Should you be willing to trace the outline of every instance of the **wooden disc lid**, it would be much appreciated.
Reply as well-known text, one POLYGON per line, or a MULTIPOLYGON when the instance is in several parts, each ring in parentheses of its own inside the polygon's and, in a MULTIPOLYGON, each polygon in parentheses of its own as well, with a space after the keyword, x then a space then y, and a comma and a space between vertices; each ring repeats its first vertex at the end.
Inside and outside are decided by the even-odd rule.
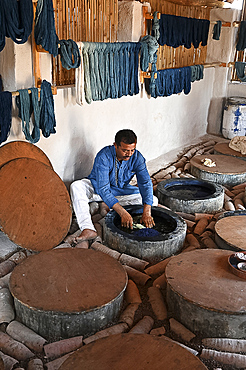
POLYGON ((223 142, 225 143, 218 143, 214 146, 214 150, 221 154, 233 156, 241 158, 246 158, 246 155, 245 155, 238 151, 236 151, 229 147, 229 143, 223 142))
POLYGON ((35 145, 28 142, 22 141, 14 141, 7 143, 0 147, 0 167, 1 167, 8 162, 14 159, 21 158, 25 157, 35 159, 51 167, 52 169, 52 165, 49 159, 43 151, 35 145))
POLYGON ((59 248, 47 251, 29 257, 16 267, 11 275, 10 286, 10 290, 13 296, 19 301, 25 305, 34 309, 40 310, 62 312, 67 313, 89 311, 102 306, 110 302, 125 290, 127 283, 127 275, 122 265, 117 261, 108 255, 98 251, 76 248, 59 248))
POLYGON ((238 314, 245 313, 246 309, 242 302, 245 302, 246 298, 245 280, 241 279, 231 273, 228 262, 228 258, 232 253, 232 251, 220 250, 211 250, 206 249, 202 250, 197 250, 181 254, 172 258, 166 268, 165 272, 169 288, 180 295, 186 300, 204 308, 215 311, 238 314))
POLYGON ((111 369, 124 370, 128 369, 141 370, 158 370, 162 369, 175 370, 205 370, 207 368, 200 360, 187 350, 171 340, 163 337, 157 337, 145 334, 117 334, 98 340, 83 347, 68 357, 58 370, 106 370, 111 369))
POLYGON ((191 166, 197 167, 199 169, 208 172, 212 173, 227 174, 237 174, 246 173, 246 162, 238 158, 227 156, 212 154, 214 155, 208 154, 204 155, 198 155, 190 159, 191 166), (202 162, 205 158, 209 158, 210 159, 217 164, 215 167, 211 167, 205 166, 202 162))
POLYGON ((63 182, 55 172, 51 168, 37 160, 26 158, 19 158, 6 163, 0 170, 0 223, 2 230, 15 243, 24 248, 37 251, 48 250, 58 245, 64 238, 67 234, 70 226, 72 215, 70 198, 67 190, 63 182))
POLYGON ((224 217, 215 223, 215 230, 218 236, 228 243, 230 246, 240 248, 238 249, 246 250, 246 215, 242 215, 238 216, 232 216, 224 217))

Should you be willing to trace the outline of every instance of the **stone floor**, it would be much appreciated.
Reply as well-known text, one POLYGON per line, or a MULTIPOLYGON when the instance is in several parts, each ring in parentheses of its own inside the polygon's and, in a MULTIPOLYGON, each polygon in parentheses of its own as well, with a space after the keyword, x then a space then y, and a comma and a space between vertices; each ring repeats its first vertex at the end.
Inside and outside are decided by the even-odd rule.
MULTIPOLYGON (((164 335, 176 341, 185 346, 196 354, 209 370, 233 370, 246 368, 246 365, 241 367, 236 367, 235 363, 229 364, 225 364, 209 359, 202 359, 201 352, 204 347, 201 336, 179 329, 172 324, 172 314, 168 311, 165 318, 161 319, 157 317, 149 300, 148 295, 148 289, 154 285, 160 289, 164 305, 165 305, 165 282, 159 285, 155 285, 156 278, 165 272, 163 270, 156 275, 149 275, 150 279, 144 284, 139 284, 135 281, 137 287, 141 298, 142 303, 138 304, 132 323, 128 323, 124 330, 127 332, 146 316, 153 318, 152 324, 147 333, 160 336, 164 335)), ((158 182, 165 178, 190 177, 189 168, 189 161, 191 157, 185 156, 190 150, 196 148, 193 155, 204 153, 211 154, 215 143, 224 139, 210 136, 206 136, 199 141, 180 151, 179 153, 167 155, 165 161, 162 157, 157 161, 149 164, 149 168, 153 183, 155 187, 158 182), (166 176, 162 178, 157 174, 166 169, 166 176), (180 160, 185 157, 184 161, 180 160)), ((19 358, 14 349, 15 345, 6 344, 6 340, 2 340, 0 334, 0 356, 3 360, 5 365, 4 370, 12 369, 43 370, 41 369, 58 370, 61 364, 73 350, 79 347, 77 343, 73 349, 69 344, 62 352, 57 350, 56 354, 49 357, 43 348, 38 351, 32 350, 33 356, 31 358, 29 353, 25 359, 17 359, 19 358)), ((209 220, 204 228, 197 233, 196 227, 202 216, 193 214, 183 215, 187 225, 187 237, 181 253, 187 253, 195 249, 217 248, 214 238, 214 225, 220 214, 228 208, 228 202, 230 202, 230 207, 241 210, 245 209, 243 201, 241 203, 235 202, 235 198, 239 194, 231 189, 224 189, 228 195, 224 204, 224 209, 214 214, 204 216, 209 220)), ((21 249, 9 240, 6 235, 0 232, 0 307, 2 298, 1 294, 3 289, 7 290, 10 275, 16 265, 31 254, 33 252, 21 249)), ((99 205, 95 205, 92 211, 93 217, 98 234, 103 239, 102 231, 103 217, 104 213, 100 211, 99 205)), ((8 323, 15 319, 13 303, 10 298, 7 303, 13 307, 8 320, 2 317, 0 311, 0 331, 5 334, 8 332, 8 323)), ((69 235, 59 247, 74 247, 69 236, 77 231, 77 225, 74 218, 69 235)), ((123 311, 129 304, 125 298, 124 302, 123 311)), ((30 343, 26 342, 26 347, 30 349, 30 343)), ((22 341, 19 339, 9 337, 11 339, 22 341)), ((83 245, 85 249, 89 245, 83 245)), ((240 353, 245 358, 244 353, 240 353)), ((0 364, 0 369, 4 368, 0 364)), ((244 360, 246 364, 246 358, 244 360)))

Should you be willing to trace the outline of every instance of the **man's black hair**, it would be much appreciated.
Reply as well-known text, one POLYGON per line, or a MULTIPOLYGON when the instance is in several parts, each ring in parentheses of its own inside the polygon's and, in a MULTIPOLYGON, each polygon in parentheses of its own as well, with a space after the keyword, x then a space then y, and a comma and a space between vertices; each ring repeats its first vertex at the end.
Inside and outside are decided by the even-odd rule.
POLYGON ((115 136, 115 142, 117 146, 120 146, 121 141, 122 142, 126 144, 132 144, 137 142, 137 137, 135 133, 132 130, 128 129, 124 129, 119 131, 118 131, 115 136))

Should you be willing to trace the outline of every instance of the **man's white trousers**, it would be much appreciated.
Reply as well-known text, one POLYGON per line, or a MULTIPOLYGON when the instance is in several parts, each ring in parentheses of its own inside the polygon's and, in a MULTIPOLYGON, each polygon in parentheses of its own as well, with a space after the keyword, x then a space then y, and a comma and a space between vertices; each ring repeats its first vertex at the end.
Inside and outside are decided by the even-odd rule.
MULTIPOLYGON (((78 180, 72 183, 70 189, 71 198, 74 210, 80 230, 88 229, 96 231, 92 222, 90 212, 89 203, 94 201, 98 202, 102 201, 101 197, 97 194, 94 193, 94 189, 89 179, 81 179, 83 180, 78 180)), ((116 198, 122 206, 138 204, 138 205, 142 205, 142 198, 140 194, 129 194, 131 195, 117 196, 116 198)), ((158 201, 157 197, 153 196, 153 206, 158 206, 158 201)))

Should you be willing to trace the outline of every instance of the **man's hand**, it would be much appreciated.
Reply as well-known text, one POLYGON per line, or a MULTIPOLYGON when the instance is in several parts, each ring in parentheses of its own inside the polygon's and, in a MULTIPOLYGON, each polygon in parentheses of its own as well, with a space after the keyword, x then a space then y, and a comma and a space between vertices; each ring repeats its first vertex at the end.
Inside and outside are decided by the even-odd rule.
POLYGON ((155 226, 154 220, 152 216, 151 215, 151 206, 146 204, 144 206, 142 217, 140 221, 142 223, 148 228, 153 228, 151 227, 155 226))
POLYGON ((126 227, 132 229, 133 227, 133 220, 131 215, 118 203, 116 203, 115 205, 114 203, 113 209, 118 213, 121 218, 121 225, 122 227, 126 227))

